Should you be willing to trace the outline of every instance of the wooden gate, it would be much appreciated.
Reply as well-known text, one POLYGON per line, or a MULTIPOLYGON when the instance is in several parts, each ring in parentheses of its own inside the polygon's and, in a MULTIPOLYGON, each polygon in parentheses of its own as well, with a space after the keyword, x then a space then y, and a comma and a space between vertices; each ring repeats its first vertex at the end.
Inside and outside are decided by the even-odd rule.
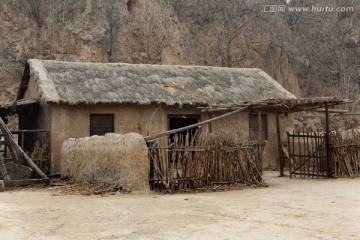
POLYGON ((291 133, 287 132, 289 158, 290 162, 289 167, 290 177, 294 176, 307 177, 329 177, 328 171, 330 162, 327 160, 326 147, 326 136, 324 132, 315 132, 291 133))

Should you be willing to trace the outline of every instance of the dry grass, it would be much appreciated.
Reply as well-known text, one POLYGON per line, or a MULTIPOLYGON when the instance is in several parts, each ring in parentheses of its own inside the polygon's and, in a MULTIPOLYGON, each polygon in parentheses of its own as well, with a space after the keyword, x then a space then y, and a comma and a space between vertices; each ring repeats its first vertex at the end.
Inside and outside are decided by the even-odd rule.
POLYGON ((284 89, 281 85, 260 69, 251 68, 227 68, 196 66, 156 65, 113 63, 92 63, 66 62, 32 59, 28 61, 32 75, 39 88, 40 96, 44 101, 51 102, 74 104, 85 103, 89 104, 102 103, 134 103, 144 105, 154 103, 170 105, 190 105, 237 104, 244 101, 259 100, 274 98, 284 99, 295 98, 293 94, 284 89))

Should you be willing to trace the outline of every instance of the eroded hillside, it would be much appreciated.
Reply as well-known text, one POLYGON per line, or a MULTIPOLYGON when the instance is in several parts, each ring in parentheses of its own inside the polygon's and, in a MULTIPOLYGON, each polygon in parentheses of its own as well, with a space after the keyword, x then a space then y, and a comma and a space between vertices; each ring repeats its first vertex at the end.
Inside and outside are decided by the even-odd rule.
POLYGON ((291 6, 337 5, 354 7, 353 11, 337 13, 314 12, 310 13, 298 12, 272 12, 264 11, 268 5, 268 1, 263 0, 251 1, 230 0, 226 2, 219 0, 50 0, 2 0, 0 4, 0 70, 1 88, 0 99, 1 103, 12 101, 20 81, 25 61, 30 58, 52 59, 74 61, 147 63, 154 64, 185 64, 210 65, 228 67, 257 67, 263 69, 287 88, 298 96, 321 96, 334 95, 353 98, 359 98, 359 65, 360 53, 359 30, 359 2, 354 0, 332 1, 292 1, 287 5, 281 0, 273 0, 272 5, 291 6))

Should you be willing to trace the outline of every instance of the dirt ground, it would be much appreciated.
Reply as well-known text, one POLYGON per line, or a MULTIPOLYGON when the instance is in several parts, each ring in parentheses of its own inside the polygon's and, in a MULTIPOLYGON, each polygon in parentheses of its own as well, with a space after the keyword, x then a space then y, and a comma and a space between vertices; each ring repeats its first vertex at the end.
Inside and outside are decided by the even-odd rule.
POLYGON ((104 196, 95 195, 87 196, 73 194, 69 195, 64 194, 60 187, 35 188, 0 192, 0 233, 1 239, 360 239, 360 179, 301 179, 279 178, 275 172, 265 172, 265 178, 270 187, 265 188, 247 189, 222 192, 168 195, 152 193, 119 194, 104 196))

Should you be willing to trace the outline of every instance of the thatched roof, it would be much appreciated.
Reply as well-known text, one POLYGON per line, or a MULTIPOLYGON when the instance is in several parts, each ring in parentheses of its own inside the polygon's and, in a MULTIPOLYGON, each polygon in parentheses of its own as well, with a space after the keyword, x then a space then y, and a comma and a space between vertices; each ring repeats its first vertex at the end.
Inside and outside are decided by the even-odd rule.
MULTIPOLYGON (((238 68, 227 68, 195 66, 152 65, 116 63, 91 63, 65 62, 33 59, 28 61, 28 70, 38 86, 39 94, 42 101, 49 102, 73 104, 84 103, 88 104, 105 103, 132 103, 144 105, 154 103, 170 105, 203 105, 226 104, 237 104, 245 101, 273 99, 291 99, 296 97, 286 90, 277 82, 260 69, 238 68)), ((22 94, 26 89, 21 88, 18 95, 18 100, 22 94)), ((23 86, 27 86, 23 79, 23 86)))

